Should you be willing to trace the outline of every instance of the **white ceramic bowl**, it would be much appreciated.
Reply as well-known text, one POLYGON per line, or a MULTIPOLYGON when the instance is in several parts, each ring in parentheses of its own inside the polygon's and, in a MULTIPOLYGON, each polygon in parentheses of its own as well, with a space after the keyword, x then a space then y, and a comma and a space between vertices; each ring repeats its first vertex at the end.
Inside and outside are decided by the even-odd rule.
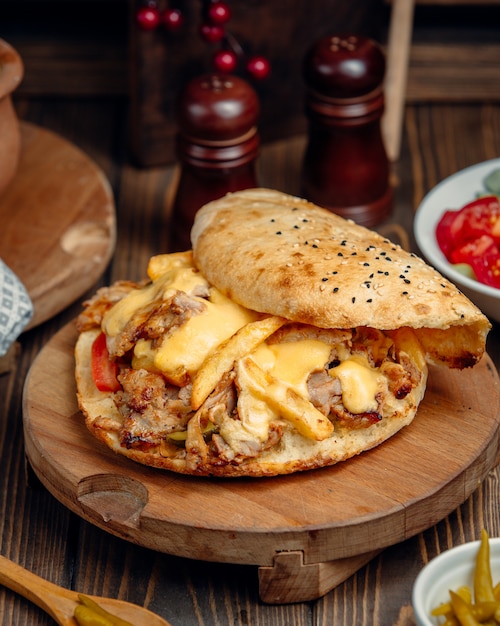
MULTIPOLYGON (((436 626, 443 621, 431 616, 431 611, 442 603, 449 601, 449 590, 455 590, 464 585, 468 585, 473 590, 473 576, 477 553, 481 541, 474 541, 450 549, 440 554, 429 562, 421 571, 417 577, 413 587, 412 602, 417 626, 436 626)), ((500 538, 490 538, 490 558, 493 583, 500 581, 500 538)))
POLYGON ((435 234, 437 223, 445 211, 451 209, 460 209, 467 203, 475 198, 477 194, 485 192, 484 179, 492 171, 500 168, 500 158, 483 162, 460 171, 445 179, 435 187, 425 196, 416 213, 414 223, 414 233, 417 244, 426 261, 452 282, 492 320, 500 322, 500 289, 484 285, 456 271, 446 258, 439 248, 435 234))

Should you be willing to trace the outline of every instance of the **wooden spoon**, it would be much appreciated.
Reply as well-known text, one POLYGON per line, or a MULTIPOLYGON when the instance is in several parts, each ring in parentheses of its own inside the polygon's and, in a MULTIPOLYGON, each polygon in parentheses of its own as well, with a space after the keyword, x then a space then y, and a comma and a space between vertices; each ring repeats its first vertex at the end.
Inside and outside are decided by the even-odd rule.
MULTIPOLYGON (((28 599, 47 613, 61 626, 75 626, 76 622, 73 617, 75 608, 79 602, 77 592, 65 589, 38 576, 0 555, 0 583, 28 599)), ((104 609, 123 619, 128 621, 135 626, 171 626, 166 620, 144 608, 125 601, 88 595, 104 609)))

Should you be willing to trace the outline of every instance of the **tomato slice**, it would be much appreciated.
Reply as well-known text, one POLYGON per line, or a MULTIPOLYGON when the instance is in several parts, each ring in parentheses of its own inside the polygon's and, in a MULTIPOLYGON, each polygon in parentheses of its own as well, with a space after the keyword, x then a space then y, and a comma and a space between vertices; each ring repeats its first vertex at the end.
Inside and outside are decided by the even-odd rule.
POLYGON ((500 219, 500 202, 498 196, 484 196, 464 206, 460 211, 463 222, 460 228, 461 232, 461 237, 469 240, 485 234, 492 236, 500 241, 500 237, 497 235, 500 219))
POLYGON ((448 260, 451 260, 451 251, 462 246, 467 242, 485 235, 492 237, 495 241, 500 242, 500 202, 498 196, 484 196, 467 204, 461 209, 457 211, 446 210, 436 226, 436 236, 438 244, 448 260))
POLYGON ((477 278, 477 280, 486 285, 500 289, 500 253, 497 249, 496 253, 476 257, 471 263, 471 266, 477 278))
POLYGON ((455 241, 455 236, 452 230, 452 226, 457 218, 459 211, 446 210, 443 214, 436 227, 436 237, 438 245, 448 260, 450 260, 451 253, 456 246, 455 241))
POLYGON ((488 235, 483 235, 465 243, 459 247, 451 251, 450 256, 450 261, 454 264, 467 264, 471 265, 473 260, 478 257, 494 255, 498 252, 498 247, 494 239, 488 235))
POLYGON ((106 336, 102 331, 96 338, 92 344, 91 357, 91 368, 93 379, 97 387, 100 391, 113 392, 120 390, 121 386, 117 378, 118 368, 117 364, 113 361, 110 358, 106 343, 106 336))

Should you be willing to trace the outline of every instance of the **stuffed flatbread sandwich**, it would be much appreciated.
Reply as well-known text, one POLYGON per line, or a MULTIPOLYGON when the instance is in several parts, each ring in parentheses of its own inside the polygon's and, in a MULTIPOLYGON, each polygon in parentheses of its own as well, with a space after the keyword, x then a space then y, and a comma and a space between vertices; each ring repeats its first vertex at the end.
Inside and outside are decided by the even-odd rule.
POLYGON ((152 257, 145 283, 120 282, 98 291, 78 318, 79 338, 75 349, 78 401, 90 431, 113 450, 143 464, 185 474, 226 477, 271 476, 333 465, 381 444, 413 420, 424 395, 429 363, 455 368, 471 367, 482 357, 490 324, 485 316, 449 282, 419 258, 381 236, 299 198, 268 189, 253 189, 230 194, 201 208, 194 221, 191 251, 152 257))

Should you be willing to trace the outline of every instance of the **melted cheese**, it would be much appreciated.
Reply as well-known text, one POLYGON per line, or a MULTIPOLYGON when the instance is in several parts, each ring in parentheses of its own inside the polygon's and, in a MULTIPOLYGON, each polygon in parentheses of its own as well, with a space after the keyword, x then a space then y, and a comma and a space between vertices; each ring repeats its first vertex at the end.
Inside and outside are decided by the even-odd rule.
POLYGON ((231 301, 215 288, 209 286, 205 278, 192 266, 190 255, 180 254, 178 255, 159 255, 149 269, 150 276, 154 278, 153 282, 142 288, 133 290, 105 313, 102 325, 103 329, 110 337, 114 337, 123 331, 134 315, 157 302, 166 301, 177 291, 188 293, 199 292, 200 288, 208 290, 209 298, 195 298, 206 308, 203 312, 194 315, 183 324, 172 329, 163 339, 160 345, 153 348, 150 340, 140 339, 135 344, 132 365, 135 369, 142 368, 152 371, 160 371, 174 383, 185 384, 186 373, 191 375, 197 371, 209 353, 245 325, 257 319, 257 314, 231 301))
POLYGON ((166 300, 178 290, 188 293, 199 287, 208 289, 208 284, 205 278, 191 266, 185 267, 173 267, 155 281, 140 289, 136 289, 127 294, 124 298, 116 303, 104 316, 102 326, 107 335, 113 337, 121 333, 137 311, 156 301, 166 300))
MULTIPOLYGON (((251 388, 243 375, 239 376, 239 381, 242 386, 238 399, 238 411, 241 421, 241 426, 240 430, 261 441, 267 440, 270 422, 277 417, 275 403, 279 400, 285 406, 288 402, 286 396, 286 390, 290 388, 303 398, 308 400, 307 380, 311 372, 323 369, 328 360, 331 348, 326 344, 318 340, 307 339, 279 344, 270 344, 262 343, 252 354, 252 358, 260 368, 284 384, 267 386, 267 392, 263 395, 252 393, 251 388)), ((235 439, 235 434, 231 432, 231 439, 235 439)))
POLYGON ((237 362, 238 385, 260 400, 268 404, 278 415, 292 424, 298 432, 306 437, 317 440, 322 440, 330 436, 333 430, 333 426, 329 419, 312 404, 309 399, 302 396, 290 385, 272 375, 269 371, 265 371, 254 359, 252 355, 248 355, 237 362))
POLYGON ((308 398, 307 380, 311 372, 322 370, 327 362, 332 348, 318 339, 307 339, 297 341, 287 342, 279 344, 262 344, 252 356, 262 369, 269 372, 276 378, 286 383, 304 398, 308 398))
POLYGON ((154 363, 155 353, 151 346, 151 341, 142 339, 139 339, 134 346, 131 365, 132 364, 133 369, 145 369, 149 371, 158 371, 154 363))
POLYGON ((185 370, 192 376, 201 366, 206 357, 218 346, 249 322, 255 321, 257 314, 238 305, 223 295, 216 288, 211 288, 209 301, 203 300, 206 305, 206 309, 203 313, 195 315, 171 333, 166 335, 154 358, 154 365, 167 376, 175 378, 180 371, 185 370))
POLYGON ((353 355, 336 367, 329 370, 330 375, 339 379, 341 384, 342 392, 342 400, 344 405, 347 410, 354 414, 360 414, 377 410, 378 405, 376 397, 377 393, 386 386, 386 379, 384 375, 371 367, 365 357, 358 355, 353 355))
POLYGON ((177 291, 192 293, 205 288, 209 294, 209 299, 195 298, 206 308, 203 312, 195 314, 184 323, 165 335, 160 345, 153 348, 150 340, 141 339, 136 342, 132 362, 134 368, 143 368, 153 371, 160 371, 175 384, 185 384, 186 374, 193 375, 212 351, 246 324, 257 319, 257 314, 231 301, 215 288, 209 286, 206 280, 190 263, 190 257, 179 255, 167 266, 161 254, 150 273, 158 278, 143 288, 134 290, 107 311, 103 319, 103 330, 111 337, 117 336, 126 326, 137 312, 157 302, 166 301, 177 291), (162 275, 160 269, 167 270, 162 275))

